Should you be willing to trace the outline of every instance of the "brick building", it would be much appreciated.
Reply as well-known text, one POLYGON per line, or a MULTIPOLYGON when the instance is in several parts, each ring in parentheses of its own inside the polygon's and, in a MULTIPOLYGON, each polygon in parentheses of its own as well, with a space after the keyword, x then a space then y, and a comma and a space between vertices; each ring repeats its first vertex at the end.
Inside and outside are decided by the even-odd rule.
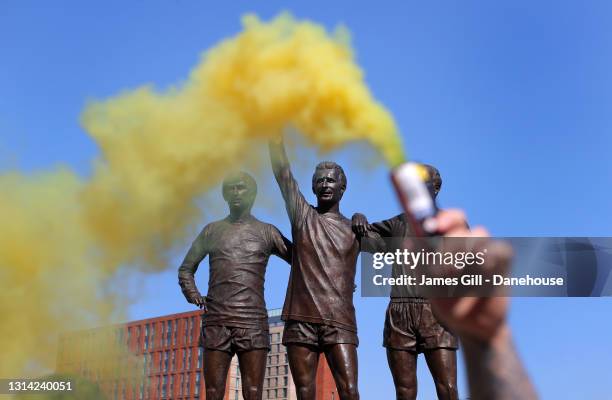
MULTIPOLYGON (((205 384, 203 380, 203 350, 197 345, 201 327, 201 311, 181 313, 132 322, 115 326, 62 334, 58 348, 57 373, 76 373, 99 385, 109 399, 136 400, 175 399, 205 399, 205 384), (120 344, 126 344, 129 351, 115 350, 124 348, 120 344)), ((272 349, 269 353, 263 392, 263 399, 297 399, 288 363, 286 349, 281 343, 283 322, 280 318, 280 310, 269 310, 269 320, 272 349)), ((317 372, 317 400, 334 400, 339 397, 329 368, 323 356, 317 372)), ((228 376, 225 399, 230 400, 241 400, 241 380, 236 357, 233 358, 228 376)))

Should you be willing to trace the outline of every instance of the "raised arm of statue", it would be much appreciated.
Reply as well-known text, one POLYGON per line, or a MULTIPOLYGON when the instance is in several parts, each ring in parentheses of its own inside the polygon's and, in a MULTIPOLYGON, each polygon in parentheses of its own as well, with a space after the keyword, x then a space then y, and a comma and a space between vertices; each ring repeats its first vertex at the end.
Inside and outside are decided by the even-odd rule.
POLYGON ((293 228, 299 224, 303 218, 305 212, 310 207, 300 190, 298 185, 291 172, 283 141, 281 139, 277 141, 270 141, 269 146, 271 163, 273 172, 282 194, 291 223, 293 228))

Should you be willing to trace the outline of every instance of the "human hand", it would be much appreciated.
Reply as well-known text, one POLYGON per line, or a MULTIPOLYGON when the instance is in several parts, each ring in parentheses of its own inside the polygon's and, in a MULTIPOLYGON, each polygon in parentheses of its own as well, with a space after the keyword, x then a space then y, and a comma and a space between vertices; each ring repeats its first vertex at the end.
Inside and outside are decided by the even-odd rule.
MULTIPOLYGON (((491 341, 508 330, 506 319, 509 298, 493 294, 489 297, 473 297, 431 298, 431 303, 437 318, 464 339, 473 339, 481 341, 491 341)), ((438 233, 448 237, 483 238, 475 242, 478 247, 487 248, 487 256, 483 268, 486 275, 494 273, 503 274, 507 272, 512 256, 512 250, 509 245, 501 241, 490 239, 487 230, 482 227, 477 227, 471 230, 467 228, 465 214, 459 210, 440 211, 435 218, 438 233)))

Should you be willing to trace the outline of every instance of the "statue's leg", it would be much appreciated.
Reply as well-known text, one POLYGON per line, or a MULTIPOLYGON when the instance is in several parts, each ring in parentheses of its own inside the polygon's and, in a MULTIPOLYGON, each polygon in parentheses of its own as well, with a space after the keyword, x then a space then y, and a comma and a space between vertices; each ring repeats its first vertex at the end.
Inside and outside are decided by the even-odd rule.
POLYGON ((387 359, 392 375, 396 392, 396 400, 415 400, 417 395, 417 358, 418 356, 416 352, 387 348, 387 359))
POLYGON ((244 400, 262 400, 263 387, 268 349, 257 349, 238 353, 239 366, 242 380, 242 392, 244 400))
POLYGON ((457 379, 457 371, 456 350, 442 348, 440 349, 434 349, 425 351, 425 357, 430 371, 434 380, 437 394, 439 400, 458 400, 457 379))
POLYGON ((359 400, 358 385, 358 371, 357 346, 351 343, 340 343, 332 345, 326 347, 325 354, 327 360, 336 384, 339 394, 340 400, 359 400))
POLYGON ((224 351, 205 349, 204 356, 204 377, 206 389, 206 400, 223 400, 225 393, 226 379, 232 358, 232 354, 224 351))
POLYGON ((311 346, 299 344, 288 344, 287 349, 290 369, 296 388, 298 400, 315 400, 316 396, 316 373, 319 357, 318 351, 311 346))

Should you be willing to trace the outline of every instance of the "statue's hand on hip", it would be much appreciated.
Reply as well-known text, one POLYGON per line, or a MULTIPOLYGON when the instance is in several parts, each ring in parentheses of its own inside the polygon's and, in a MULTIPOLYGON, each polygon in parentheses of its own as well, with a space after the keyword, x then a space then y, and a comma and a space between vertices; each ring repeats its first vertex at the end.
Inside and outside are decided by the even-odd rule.
POLYGON ((205 314, 207 312, 206 301, 206 296, 204 296, 197 294, 199 295, 193 295, 189 300, 190 303, 194 304, 204 311, 205 314))

